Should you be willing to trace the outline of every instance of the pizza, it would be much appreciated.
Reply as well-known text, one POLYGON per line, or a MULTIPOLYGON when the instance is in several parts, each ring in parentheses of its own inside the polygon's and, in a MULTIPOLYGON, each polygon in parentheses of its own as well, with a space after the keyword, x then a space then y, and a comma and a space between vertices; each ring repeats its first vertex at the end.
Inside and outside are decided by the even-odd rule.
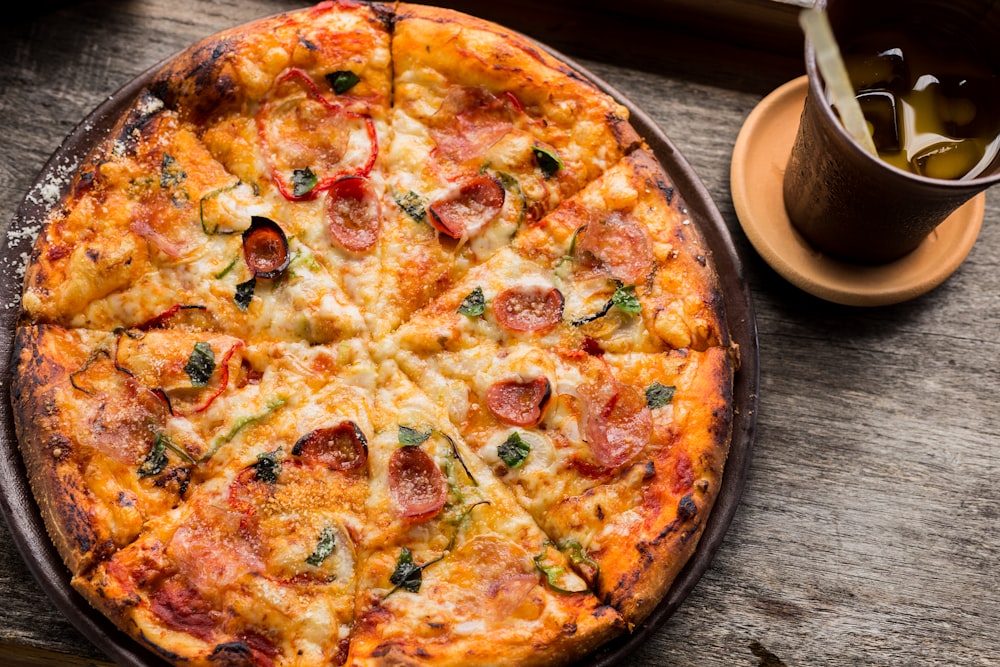
POLYGON ((570 663, 634 629, 652 613, 694 551, 719 491, 732 432, 733 383, 740 352, 730 335, 712 253, 669 175, 629 120, 628 110, 575 69, 520 34, 465 14, 429 6, 336 0, 264 19, 208 37, 163 65, 81 163, 63 199, 50 210, 28 261, 14 344, 12 398, 16 432, 38 508, 76 589, 100 613, 168 663, 180 665, 441 665, 570 663))

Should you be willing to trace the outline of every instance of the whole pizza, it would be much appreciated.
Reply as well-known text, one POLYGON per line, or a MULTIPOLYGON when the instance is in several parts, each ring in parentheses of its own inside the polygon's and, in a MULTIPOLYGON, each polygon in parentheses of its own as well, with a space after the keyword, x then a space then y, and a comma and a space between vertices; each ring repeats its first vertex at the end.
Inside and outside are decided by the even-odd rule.
POLYGON ((562 665, 631 630, 652 612, 694 550, 719 490, 732 430, 732 385, 739 352, 730 339, 713 259, 670 178, 630 123, 627 110, 580 73, 521 35, 464 14, 426 6, 338 1, 265 19, 215 35, 183 52, 160 70, 79 168, 67 195, 51 211, 28 262, 14 351, 13 404, 17 434, 38 506, 77 591, 125 632, 173 665, 562 665))

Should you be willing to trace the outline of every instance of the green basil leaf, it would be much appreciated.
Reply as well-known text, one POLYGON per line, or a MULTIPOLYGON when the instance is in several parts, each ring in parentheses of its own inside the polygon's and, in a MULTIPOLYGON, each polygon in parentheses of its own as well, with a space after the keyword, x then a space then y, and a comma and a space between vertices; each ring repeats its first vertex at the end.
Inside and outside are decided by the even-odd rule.
POLYGON ((624 312, 630 314, 638 314, 641 310, 641 305, 635 293, 635 285, 622 286, 617 288, 612 297, 612 301, 615 307, 624 312))
POLYGON ((346 70, 340 70, 325 75, 325 77, 333 89, 336 94, 342 94, 353 88, 356 84, 360 82, 360 78, 353 72, 346 70))
POLYGON ((465 297, 457 310, 458 313, 471 317, 476 317, 481 315, 485 312, 486 306, 485 297, 482 288, 477 286, 465 297))
POLYGON ((427 223, 427 200, 411 190, 402 195, 394 195, 394 199, 398 206, 414 221, 420 223, 427 223))
POLYGON ((422 568, 414 564, 410 550, 403 546, 394 571, 390 577, 390 581, 396 588, 400 588, 409 592, 414 593, 419 592, 422 582, 422 568))
POLYGON ((398 441, 401 446, 418 446, 431 437, 432 431, 422 432, 407 426, 399 426, 398 433, 398 441))
POLYGON ((139 468, 138 473, 139 477, 155 476, 162 472, 165 468, 168 462, 166 451, 169 441, 168 437, 162 433, 156 433, 154 442, 147 456, 139 468))
POLYGON ((280 448, 273 450, 275 451, 258 454, 257 458, 257 462, 252 465, 256 472, 255 478, 259 481, 271 484, 276 483, 281 470, 281 462, 279 458, 280 448))
POLYGON ((206 342, 199 341, 195 343, 191 354, 187 363, 184 368, 190 379, 192 386, 199 387, 203 387, 207 385, 215 369, 215 360, 214 353, 210 345, 206 342))
POLYGON ((295 169, 292 174, 293 196, 298 197, 303 196, 312 190, 318 183, 318 179, 316 175, 308 166, 302 169, 295 169))
POLYGON ((325 559, 332 555, 336 547, 336 533, 334 529, 328 527, 323 529, 318 539, 317 545, 313 552, 306 558, 305 562, 310 565, 316 566, 320 566, 325 559))
POLYGON ((535 159, 545 178, 550 178, 563 166, 563 162, 553 150, 535 145, 532 149, 535 159))
POLYGON ((530 445, 522 439, 519 433, 515 431, 501 444, 498 447, 497 451, 498 455, 509 468, 516 468, 523 464, 530 452, 530 445))
POLYGON ((239 309, 245 312, 248 308, 252 300, 254 294, 256 283, 256 277, 251 277, 248 281, 237 284, 234 296, 234 301, 239 309))
POLYGON ((650 409, 654 409, 662 407, 670 403, 675 393, 675 387, 664 385, 657 381, 648 386, 645 391, 647 405, 650 409))

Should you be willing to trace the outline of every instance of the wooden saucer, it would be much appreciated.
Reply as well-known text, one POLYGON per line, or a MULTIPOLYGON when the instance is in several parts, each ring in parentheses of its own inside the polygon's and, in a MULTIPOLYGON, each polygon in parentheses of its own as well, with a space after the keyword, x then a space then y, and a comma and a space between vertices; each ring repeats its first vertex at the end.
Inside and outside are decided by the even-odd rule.
POLYGON ((765 261, 784 278, 804 291, 829 301, 850 306, 879 306, 897 303, 917 297, 940 285, 959 267, 973 247, 982 225, 985 209, 985 192, 977 195, 949 216, 916 250, 893 262, 877 265, 858 265, 831 258, 809 245, 793 227, 784 208, 782 186, 785 169, 797 131, 808 85, 806 75, 779 86, 753 109, 742 127, 735 144, 730 173, 732 198, 739 221, 752 244, 765 261))

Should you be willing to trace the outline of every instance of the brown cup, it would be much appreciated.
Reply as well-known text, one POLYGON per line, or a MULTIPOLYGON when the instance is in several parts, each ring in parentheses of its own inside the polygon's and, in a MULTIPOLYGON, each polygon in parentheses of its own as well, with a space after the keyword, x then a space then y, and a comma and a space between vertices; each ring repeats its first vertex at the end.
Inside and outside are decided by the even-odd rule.
MULTIPOLYGON (((817 66, 814 46, 806 39, 805 62, 809 84, 800 124, 784 177, 783 196, 788 216, 799 233, 817 250, 839 259, 866 264, 883 263, 898 259, 915 249, 938 225, 967 200, 1000 181, 1000 159, 983 176, 965 180, 934 179, 906 172, 886 163, 860 146, 846 131, 826 97, 824 83, 817 66)), ((818 0, 817 7, 825 7, 838 43, 843 44, 852 37, 886 25, 903 32, 907 26, 932 25, 965 44, 974 43, 996 71, 1000 71, 1000 9, 993 0, 818 0)))

